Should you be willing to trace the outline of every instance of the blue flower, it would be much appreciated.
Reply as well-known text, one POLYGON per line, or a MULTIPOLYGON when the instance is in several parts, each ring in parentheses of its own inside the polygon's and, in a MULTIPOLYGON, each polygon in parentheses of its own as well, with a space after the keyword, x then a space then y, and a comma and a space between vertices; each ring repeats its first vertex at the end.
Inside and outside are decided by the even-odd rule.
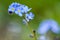
POLYGON ((15 12, 17 14, 20 16, 23 16, 24 10, 23 11, 23 6, 22 5, 16 9, 15 12))
POLYGON ((53 20, 46 20, 42 22, 39 26, 38 33, 43 34, 45 34, 50 30, 55 33, 57 33, 55 34, 59 33, 59 28, 58 23, 53 20))
POLYGON ((27 21, 28 22, 34 18, 34 15, 31 11, 30 13, 25 15, 27 17, 25 17, 27 21))
POLYGON ((32 8, 27 8, 29 7, 24 5, 23 8, 25 13, 29 12, 32 8))
POLYGON ((38 29, 38 33, 43 34, 45 34, 49 31, 50 27, 50 22, 47 20, 44 21, 40 24, 38 29))
POLYGON ((51 31, 57 34, 58 32, 59 34, 59 27, 57 22, 53 20, 51 20, 51 31))
POLYGON ((21 4, 15 2, 11 4, 8 9, 8 13, 9 11, 13 12, 17 9, 16 8, 20 6, 21 4))

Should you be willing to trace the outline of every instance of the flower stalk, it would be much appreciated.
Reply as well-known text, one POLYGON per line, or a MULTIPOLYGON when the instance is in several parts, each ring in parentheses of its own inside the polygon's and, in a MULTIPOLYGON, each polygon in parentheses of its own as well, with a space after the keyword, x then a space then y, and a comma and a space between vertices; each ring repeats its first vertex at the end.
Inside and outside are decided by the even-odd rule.
POLYGON ((34 40, 37 40, 37 36, 36 36, 36 30, 34 30, 28 25, 28 23, 26 24, 29 29, 33 35, 34 40), (32 30, 33 30, 33 31, 32 30))
POLYGON ((30 31, 33 35, 34 40, 37 40, 36 35, 36 31, 35 30, 32 32, 33 29, 28 25, 28 22, 34 18, 34 14, 32 12, 28 12, 33 8, 28 8, 28 6, 24 5, 23 5, 19 3, 14 2, 13 4, 12 2, 11 6, 10 4, 8 10, 9 14, 15 13, 16 14, 20 16, 21 17, 23 17, 23 23, 26 24, 26 25, 29 29, 30 31))

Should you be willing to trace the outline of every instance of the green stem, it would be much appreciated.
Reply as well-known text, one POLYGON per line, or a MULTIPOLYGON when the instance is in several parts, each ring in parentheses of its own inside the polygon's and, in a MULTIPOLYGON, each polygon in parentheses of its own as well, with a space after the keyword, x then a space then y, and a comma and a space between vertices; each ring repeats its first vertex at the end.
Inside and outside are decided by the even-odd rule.
POLYGON ((29 23, 26 24, 27 26, 33 34, 34 35, 33 39, 34 37, 34 40, 37 40, 36 31, 32 29, 28 24, 29 23), (31 31, 33 30, 33 32, 31 31))
POLYGON ((37 31, 33 30, 34 40, 37 40, 36 32, 37 31))

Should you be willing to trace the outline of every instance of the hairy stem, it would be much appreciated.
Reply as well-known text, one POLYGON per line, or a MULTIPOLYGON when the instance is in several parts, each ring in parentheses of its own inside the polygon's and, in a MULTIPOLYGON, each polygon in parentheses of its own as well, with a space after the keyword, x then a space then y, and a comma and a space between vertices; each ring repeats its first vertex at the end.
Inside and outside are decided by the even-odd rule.
POLYGON ((26 24, 29 29, 33 34, 33 36, 34 40, 37 40, 36 31, 31 28, 28 24, 29 23, 26 24), (33 30, 33 31, 32 32, 32 30, 33 30))
POLYGON ((37 40, 36 32, 37 31, 33 30, 34 40, 37 40))

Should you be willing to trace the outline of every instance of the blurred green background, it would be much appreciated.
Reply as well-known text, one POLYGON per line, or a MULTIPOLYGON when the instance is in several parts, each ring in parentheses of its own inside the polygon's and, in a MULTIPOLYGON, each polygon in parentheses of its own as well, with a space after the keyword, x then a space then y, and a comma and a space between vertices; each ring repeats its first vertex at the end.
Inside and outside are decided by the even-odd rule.
MULTIPOLYGON (((8 14, 8 8, 10 4, 14 2, 18 2, 18 3, 24 4, 32 8, 32 9, 31 11, 34 13, 35 16, 34 19, 29 22, 29 25, 31 28, 37 30, 39 26, 39 24, 42 20, 45 20, 45 19, 53 19, 58 22, 59 25, 60 25, 60 0, 0 0, 0 40, 33 40, 33 38, 28 37, 30 33, 31 34, 30 30, 28 29, 28 27, 26 27, 27 26, 22 23, 22 20, 23 18, 19 17, 18 15, 14 14, 13 15, 10 15, 8 14), (20 30, 17 30, 18 28, 20 28, 20 30), (15 31, 12 31, 12 30, 15 30, 15 31), (16 28, 14 29, 14 28, 16 28)), ((59 36, 60 37, 60 35, 58 34, 56 35, 56 34, 50 33, 50 36, 53 36, 51 37, 53 39, 55 36, 59 36), (53 38, 52 37, 53 37, 53 38)), ((37 33, 37 37, 39 34, 37 33)))

